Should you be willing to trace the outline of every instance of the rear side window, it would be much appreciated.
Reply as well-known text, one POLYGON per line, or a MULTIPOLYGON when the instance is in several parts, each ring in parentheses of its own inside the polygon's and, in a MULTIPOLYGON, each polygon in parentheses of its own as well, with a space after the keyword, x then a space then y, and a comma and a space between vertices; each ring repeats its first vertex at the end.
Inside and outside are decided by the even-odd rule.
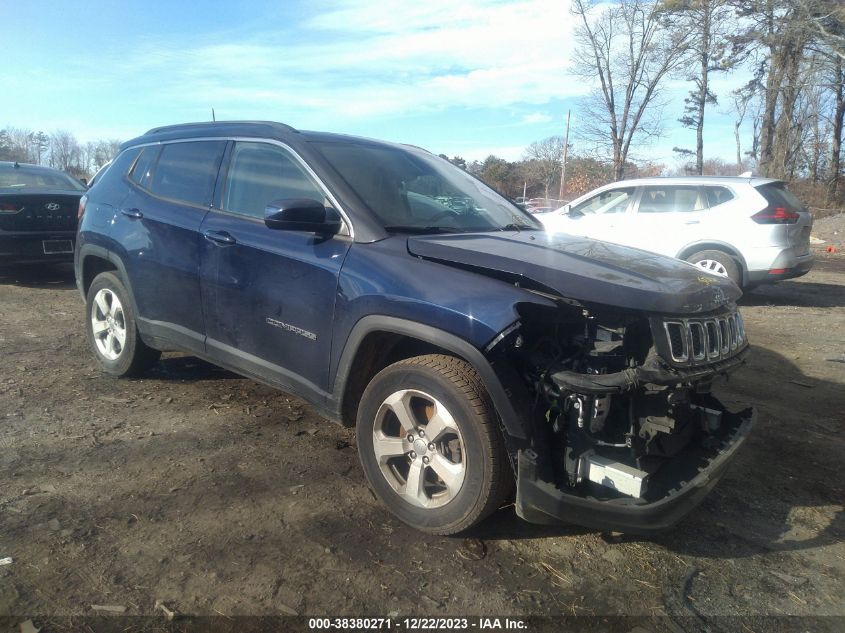
POLYGON ((694 186, 650 186, 644 188, 639 207, 639 213, 691 212, 703 210, 708 207, 699 187, 694 186))
POLYGON ((151 175, 152 168, 158 155, 160 148, 159 146, 144 147, 129 176, 130 180, 142 187, 149 188, 149 184, 151 175))
POLYGON ((721 187, 709 186, 704 188, 708 208, 709 207, 714 207, 724 203, 735 198, 734 194, 727 187, 721 187))
POLYGON ((307 198, 324 202, 324 193, 295 159, 284 149, 274 145, 263 143, 240 142, 235 144, 227 177, 223 200, 223 208, 231 212, 258 218, 264 218, 265 207, 274 200, 294 198, 307 198))
POLYGON ((209 206, 221 158, 226 145, 226 141, 198 141, 194 142, 172 143, 164 146, 152 176, 150 188, 154 195, 179 201, 198 206, 209 206))
POLYGON ((790 212, 796 212, 803 211, 804 207, 798 198, 787 189, 785 183, 779 182, 774 183, 770 183, 757 187, 758 192, 762 194, 770 207, 777 208, 783 208, 790 212))

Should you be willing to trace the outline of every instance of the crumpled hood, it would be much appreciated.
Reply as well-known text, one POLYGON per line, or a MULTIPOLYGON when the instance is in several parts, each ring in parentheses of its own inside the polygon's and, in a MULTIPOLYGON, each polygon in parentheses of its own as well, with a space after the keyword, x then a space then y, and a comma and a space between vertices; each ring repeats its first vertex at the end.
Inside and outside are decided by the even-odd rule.
POLYGON ((531 280, 565 297, 587 303, 593 303, 657 313, 683 314, 709 311, 737 300, 742 294, 738 287, 728 279, 714 276, 684 262, 645 251, 605 242, 562 234, 550 234, 538 231, 416 236, 407 239, 410 254, 443 263, 514 275, 526 280, 531 280))

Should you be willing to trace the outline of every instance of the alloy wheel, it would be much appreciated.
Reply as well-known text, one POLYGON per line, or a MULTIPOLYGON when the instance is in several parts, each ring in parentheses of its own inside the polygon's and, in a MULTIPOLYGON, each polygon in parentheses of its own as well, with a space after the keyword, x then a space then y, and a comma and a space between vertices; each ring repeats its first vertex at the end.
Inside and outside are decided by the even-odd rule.
POLYGON ((103 288, 96 293, 92 306, 91 315, 91 323, 93 336, 98 352, 105 358, 112 361, 118 359, 126 344, 126 323, 123 307, 115 293, 107 288, 103 288))
POLYGON ((407 502, 415 507, 432 508, 444 506, 455 498, 463 484, 466 473, 466 453, 460 429, 448 409, 433 396, 417 390, 399 390, 387 397, 378 410, 372 436, 374 452, 381 474, 395 491, 407 502))
POLYGON ((705 259, 695 263, 695 265, 702 269, 714 274, 725 277, 729 277, 726 267, 720 261, 709 259, 705 259))

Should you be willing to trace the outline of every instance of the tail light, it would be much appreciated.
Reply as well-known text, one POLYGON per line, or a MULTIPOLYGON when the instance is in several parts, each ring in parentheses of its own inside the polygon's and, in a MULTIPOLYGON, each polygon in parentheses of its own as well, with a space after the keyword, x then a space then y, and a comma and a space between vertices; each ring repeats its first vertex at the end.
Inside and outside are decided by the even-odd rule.
POLYGON ((773 207, 769 206, 751 217, 757 224, 795 224, 799 218, 799 214, 784 207, 773 207))
POLYGON ((0 214, 8 214, 17 213, 24 208, 16 204, 0 203, 0 214))
POLYGON ((84 214, 87 201, 87 195, 84 195, 80 198, 79 203, 78 212, 77 216, 78 220, 81 220, 84 214))

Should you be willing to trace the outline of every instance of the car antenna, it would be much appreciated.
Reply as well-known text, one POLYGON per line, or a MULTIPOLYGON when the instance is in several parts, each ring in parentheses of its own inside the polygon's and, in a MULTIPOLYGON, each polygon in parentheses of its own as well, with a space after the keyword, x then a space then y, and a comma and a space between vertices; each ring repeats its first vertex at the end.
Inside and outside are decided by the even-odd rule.
POLYGON ((213 122, 216 122, 216 117, 215 112, 213 106, 212 109, 212 116, 213 122))
POLYGON ((15 160, 13 167, 16 168, 20 168, 20 166, 17 160, 15 160))

